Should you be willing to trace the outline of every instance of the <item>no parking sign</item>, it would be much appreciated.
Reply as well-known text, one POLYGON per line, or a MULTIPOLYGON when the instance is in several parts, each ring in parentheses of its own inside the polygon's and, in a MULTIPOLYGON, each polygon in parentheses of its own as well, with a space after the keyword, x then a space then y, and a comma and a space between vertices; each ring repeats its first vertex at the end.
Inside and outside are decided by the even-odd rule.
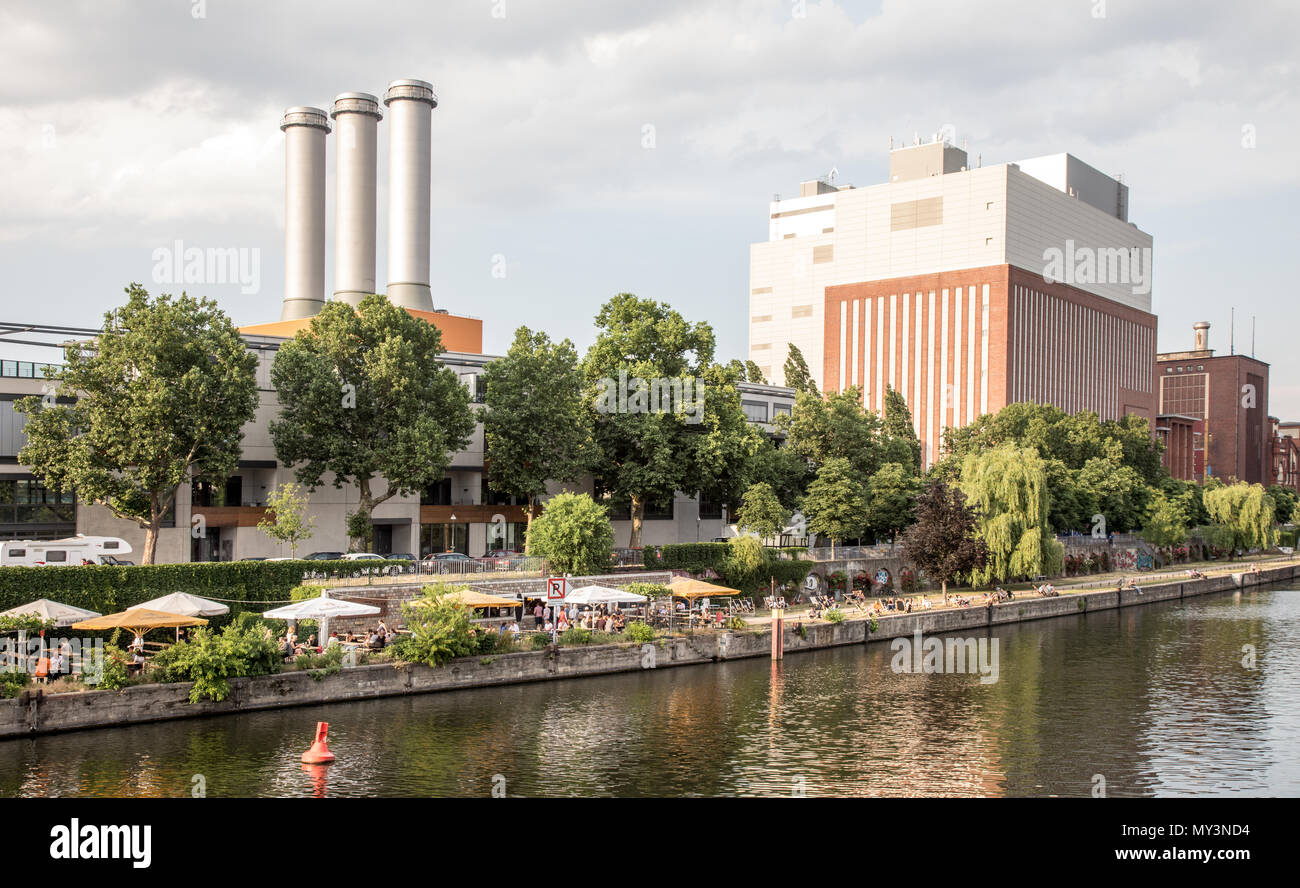
POLYGON ((549 577, 546 582, 547 598, 548 602, 561 602, 567 597, 568 583, 568 579, 564 577, 549 577))

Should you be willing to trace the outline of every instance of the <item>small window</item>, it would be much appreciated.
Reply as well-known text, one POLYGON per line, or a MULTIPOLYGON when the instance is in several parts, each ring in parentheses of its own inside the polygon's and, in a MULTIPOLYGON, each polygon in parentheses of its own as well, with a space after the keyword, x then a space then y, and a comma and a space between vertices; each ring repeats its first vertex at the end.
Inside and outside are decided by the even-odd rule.
POLYGON ((107 550, 115 550, 119 548, 119 542, 114 540, 115 541, 105 541, 103 544, 103 548, 107 550))
POLYGON ((64 550, 48 550, 45 554, 45 561, 48 563, 65 563, 67 560, 67 552, 64 550))
POLYGON ((26 557, 26 553, 25 549, 11 549, 9 553, 11 557, 20 558, 26 557))
POLYGON ((792 405, 786 404, 775 404, 773 407, 773 414, 778 416, 781 415, 792 415, 792 405))
POLYGON ((748 401, 742 401, 742 408, 748 420, 752 422, 759 422, 766 423, 768 420, 768 404, 764 402, 748 401))

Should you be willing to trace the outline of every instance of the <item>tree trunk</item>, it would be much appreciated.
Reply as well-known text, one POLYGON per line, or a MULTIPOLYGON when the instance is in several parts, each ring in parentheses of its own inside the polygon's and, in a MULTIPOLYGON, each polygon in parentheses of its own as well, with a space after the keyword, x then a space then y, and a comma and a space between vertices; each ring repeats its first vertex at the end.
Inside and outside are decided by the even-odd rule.
POLYGON ((629 548, 635 549, 641 547, 642 527, 644 516, 644 496, 635 493, 631 498, 631 526, 629 542, 629 548))
POLYGON ((368 479, 358 483, 359 493, 358 504, 352 522, 352 526, 348 528, 352 551, 362 552, 369 551, 369 542, 372 531, 370 529, 371 516, 376 503, 371 494, 368 479))
POLYGON ((941 586, 943 601, 945 605, 948 603, 947 588, 947 580, 941 581, 941 586))
POLYGON ((155 563, 156 551, 161 520, 159 515, 152 515, 150 523, 145 526, 145 540, 141 558, 141 565, 151 565, 155 563))

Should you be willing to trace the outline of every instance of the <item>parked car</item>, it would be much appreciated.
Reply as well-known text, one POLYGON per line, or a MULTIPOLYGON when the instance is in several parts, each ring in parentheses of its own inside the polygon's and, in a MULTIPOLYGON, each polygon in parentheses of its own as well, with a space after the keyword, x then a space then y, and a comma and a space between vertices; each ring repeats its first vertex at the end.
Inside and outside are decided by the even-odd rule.
POLYGON ((99 555, 101 563, 108 565, 121 566, 134 566, 134 562, 129 560, 118 558, 116 556, 108 555, 99 555))
POLYGON ((391 553, 385 556, 389 560, 412 561, 416 560, 415 556, 410 553, 391 553))
POLYGON ((339 560, 343 558, 344 553, 336 551, 317 551, 309 554, 303 557, 303 560, 339 560))
POLYGON ((502 568, 511 566, 514 560, 520 558, 522 553, 514 550, 504 549, 495 549, 487 552, 481 560, 485 563, 492 565, 498 568, 502 568))
POLYGON ((265 561, 269 560, 265 557, 245 557, 240 559, 240 561, 245 562, 255 562, 265 561))
POLYGON ((385 560, 384 557, 373 553, 347 553, 342 556, 342 560, 352 561, 373 560, 380 561, 385 560))

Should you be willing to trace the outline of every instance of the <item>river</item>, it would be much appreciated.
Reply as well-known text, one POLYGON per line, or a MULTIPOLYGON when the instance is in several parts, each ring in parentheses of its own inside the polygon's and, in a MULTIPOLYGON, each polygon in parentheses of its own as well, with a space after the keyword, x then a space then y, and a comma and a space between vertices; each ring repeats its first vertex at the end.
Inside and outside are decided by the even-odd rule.
POLYGON ((783 665, 757 659, 583 679, 451 692, 0 741, 0 797, 19 796, 350 796, 570 796, 792 795, 879 796, 941 795, 1086 796, 1103 788, 1108 796, 1300 794, 1300 590, 1265 588, 1004 626, 985 636, 998 640, 998 681, 983 684, 978 674, 902 674, 892 670, 890 643, 788 655, 783 665), (298 762, 318 719, 328 721, 335 764, 309 769, 298 762))

